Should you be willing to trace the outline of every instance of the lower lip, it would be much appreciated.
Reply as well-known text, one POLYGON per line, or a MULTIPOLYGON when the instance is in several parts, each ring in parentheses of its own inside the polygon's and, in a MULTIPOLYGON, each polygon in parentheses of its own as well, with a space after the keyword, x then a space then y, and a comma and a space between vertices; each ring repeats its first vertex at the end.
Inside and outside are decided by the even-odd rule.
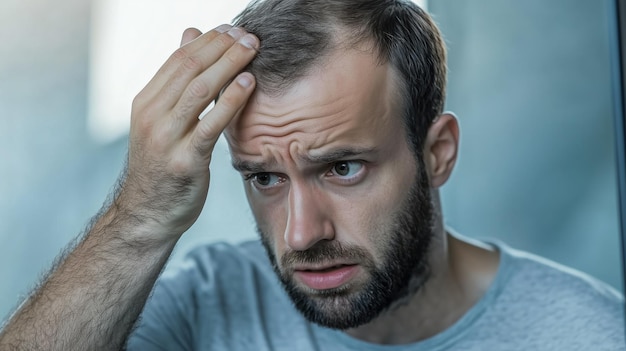
POLYGON ((358 271, 358 265, 349 265, 347 266, 343 266, 333 270, 325 271, 307 271, 301 270, 295 272, 296 277, 307 286, 316 290, 325 290, 339 287, 349 281, 358 271))

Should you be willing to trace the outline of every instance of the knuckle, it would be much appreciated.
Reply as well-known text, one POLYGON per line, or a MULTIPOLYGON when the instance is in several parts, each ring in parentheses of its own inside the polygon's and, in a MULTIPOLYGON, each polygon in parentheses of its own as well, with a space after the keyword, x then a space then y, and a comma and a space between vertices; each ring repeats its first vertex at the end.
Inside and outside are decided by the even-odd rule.
POLYGON ((174 51, 174 52, 171 57, 173 60, 178 61, 183 61, 189 56, 186 48, 185 47, 181 47, 174 51))
POLYGON ((199 98, 206 98, 210 96, 212 92, 212 90, 210 86, 203 81, 199 79, 195 79, 190 82, 190 83, 188 87, 189 92, 191 96, 199 98))
POLYGON ((232 46, 234 42, 234 38, 227 34, 221 34, 223 35, 218 35, 212 42, 213 45, 218 49, 222 51, 226 50, 232 46))
POLYGON ((205 123, 200 125, 199 125, 197 129, 197 134, 198 138, 195 140, 210 141, 211 141, 217 137, 215 135, 219 132, 216 132, 216 128, 213 123, 205 123))
POLYGON ((216 137, 213 135, 215 134, 212 128, 204 127, 206 128, 198 128, 196 138, 193 139, 192 146, 195 152, 199 154, 202 157, 210 157, 210 154, 216 141, 216 137))
POLYGON ((144 101, 139 102, 138 96, 133 100, 133 104, 131 110, 131 123, 138 131, 142 135, 149 133, 152 128, 154 124, 154 118, 152 118, 153 112, 149 105, 144 105, 144 101))
POLYGON ((151 134, 154 126, 154 121, 148 116, 144 113, 140 113, 134 116, 132 125, 137 132, 136 134, 141 137, 145 137, 151 134))
POLYGON ((135 110, 139 109, 143 106, 144 106, 146 102, 146 98, 144 97, 142 93, 140 93, 134 97, 131 105, 133 110, 135 110))
POLYGON ((131 107, 133 111, 140 110, 149 109, 157 98, 156 96, 159 92, 152 87, 148 84, 134 97, 131 103, 131 107))
POLYGON ((221 96, 217 103, 221 105, 224 109, 228 110, 232 110, 238 108, 241 103, 242 98, 241 100, 240 94, 234 93, 232 88, 231 88, 221 96))
POLYGON ((239 50, 229 50, 223 57, 223 58, 229 66, 238 66, 240 65, 241 57, 239 50))
POLYGON ((175 79, 175 81, 171 81, 166 83, 165 87, 162 90, 163 95, 168 97, 170 98, 174 98, 178 97, 181 93, 183 89, 183 87, 177 82, 183 79, 182 74, 178 73, 177 72, 177 76, 173 79, 175 79))
POLYGON ((203 69, 203 65, 201 60, 198 57, 194 56, 187 56, 182 62, 182 66, 186 69, 193 72, 200 71, 203 69))

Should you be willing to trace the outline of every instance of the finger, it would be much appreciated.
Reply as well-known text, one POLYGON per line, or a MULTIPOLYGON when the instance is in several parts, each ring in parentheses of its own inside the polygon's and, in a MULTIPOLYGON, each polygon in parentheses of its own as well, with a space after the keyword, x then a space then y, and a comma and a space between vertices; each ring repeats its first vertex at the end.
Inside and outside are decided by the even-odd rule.
POLYGON ((201 31, 195 28, 187 28, 183 33, 180 46, 182 46, 181 47, 195 39, 201 35, 202 35, 201 31))
MULTIPOLYGON (((229 32, 219 35, 207 45, 206 45, 196 52, 189 55, 181 61, 176 72, 170 75, 170 79, 161 90, 155 100, 162 109, 172 109, 179 104, 179 101, 186 91, 191 89, 194 95, 211 95, 211 92, 204 91, 208 88, 213 88, 200 80, 200 85, 194 82, 203 72, 220 60, 226 52, 234 47, 239 47, 242 45, 236 45, 236 40, 245 35, 245 31, 238 28, 233 28, 229 32)), ((187 117, 187 110, 178 112, 184 112, 176 115, 187 117)), ((241 66, 238 71, 234 71, 230 73, 232 77, 245 66, 241 66)), ((248 49, 253 54, 255 49, 248 49)), ((251 55, 247 61, 248 63, 251 59, 251 55)), ((209 78, 210 80, 215 81, 215 79, 209 78)))
POLYGON ((214 146, 219 136, 234 117, 242 110, 253 91, 255 86, 255 79, 253 75, 247 72, 243 72, 234 79, 233 83, 228 86, 214 107, 203 119, 199 121, 191 136, 191 142, 194 147, 201 157, 210 158, 214 146))
MULTIPOLYGON (((187 35, 192 39, 186 42, 170 56, 163 66, 162 72, 168 76, 177 71, 185 60, 194 55, 208 46, 219 36, 232 30, 232 26, 225 24, 223 24, 206 33, 201 34, 199 30, 196 32, 192 30, 187 30, 183 33, 183 37, 181 43, 185 40, 187 35), (200 33, 200 35, 193 37, 196 33, 200 33)), ((230 43, 225 44, 229 46, 232 45, 233 39, 230 43)))
POLYGON ((221 34, 225 33, 229 31, 234 27, 228 24, 223 24, 206 33, 196 37, 193 40, 186 44, 188 47, 188 52, 195 52, 205 46, 221 34))
MULTIPOLYGON (((168 59, 160 68, 155 75, 145 87, 140 94, 147 96, 146 100, 157 95, 171 79, 177 71, 182 63, 191 55, 212 41, 221 34, 226 32, 233 27, 225 24, 217 27, 208 32, 198 36, 190 41, 185 43, 171 55, 168 59)), ((195 34, 193 29, 187 29, 183 34, 182 43, 195 34)))
POLYGON ((173 116, 184 121, 179 125, 184 125, 186 129, 190 123, 197 123, 197 118, 210 102, 215 99, 220 90, 239 72, 243 70, 256 55, 259 42, 257 38, 251 34, 247 34, 239 40, 216 62, 189 83, 185 89, 173 110, 173 116))

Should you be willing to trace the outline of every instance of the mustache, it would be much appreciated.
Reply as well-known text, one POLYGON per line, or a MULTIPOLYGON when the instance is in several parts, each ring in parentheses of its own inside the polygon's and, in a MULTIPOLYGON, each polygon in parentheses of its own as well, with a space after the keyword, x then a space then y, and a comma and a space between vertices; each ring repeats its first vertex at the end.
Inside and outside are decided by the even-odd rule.
POLYGON ((301 264, 320 264, 339 261, 346 262, 356 262, 367 267, 373 267, 374 263, 370 254, 364 248, 354 245, 344 245, 337 241, 322 241, 317 243, 309 249, 302 251, 297 251, 291 250, 284 253, 281 258, 281 266, 285 269, 290 270, 293 266, 301 264))

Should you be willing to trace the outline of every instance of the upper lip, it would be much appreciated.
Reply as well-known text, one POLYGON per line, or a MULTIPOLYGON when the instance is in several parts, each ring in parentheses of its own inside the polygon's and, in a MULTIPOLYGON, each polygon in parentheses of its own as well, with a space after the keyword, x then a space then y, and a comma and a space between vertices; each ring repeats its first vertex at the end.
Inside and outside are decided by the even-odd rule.
POLYGON ((334 268, 338 268, 342 266, 346 266, 355 265, 355 263, 345 262, 338 262, 336 263, 313 264, 308 264, 298 265, 294 267, 294 271, 314 271, 325 270, 334 268))

